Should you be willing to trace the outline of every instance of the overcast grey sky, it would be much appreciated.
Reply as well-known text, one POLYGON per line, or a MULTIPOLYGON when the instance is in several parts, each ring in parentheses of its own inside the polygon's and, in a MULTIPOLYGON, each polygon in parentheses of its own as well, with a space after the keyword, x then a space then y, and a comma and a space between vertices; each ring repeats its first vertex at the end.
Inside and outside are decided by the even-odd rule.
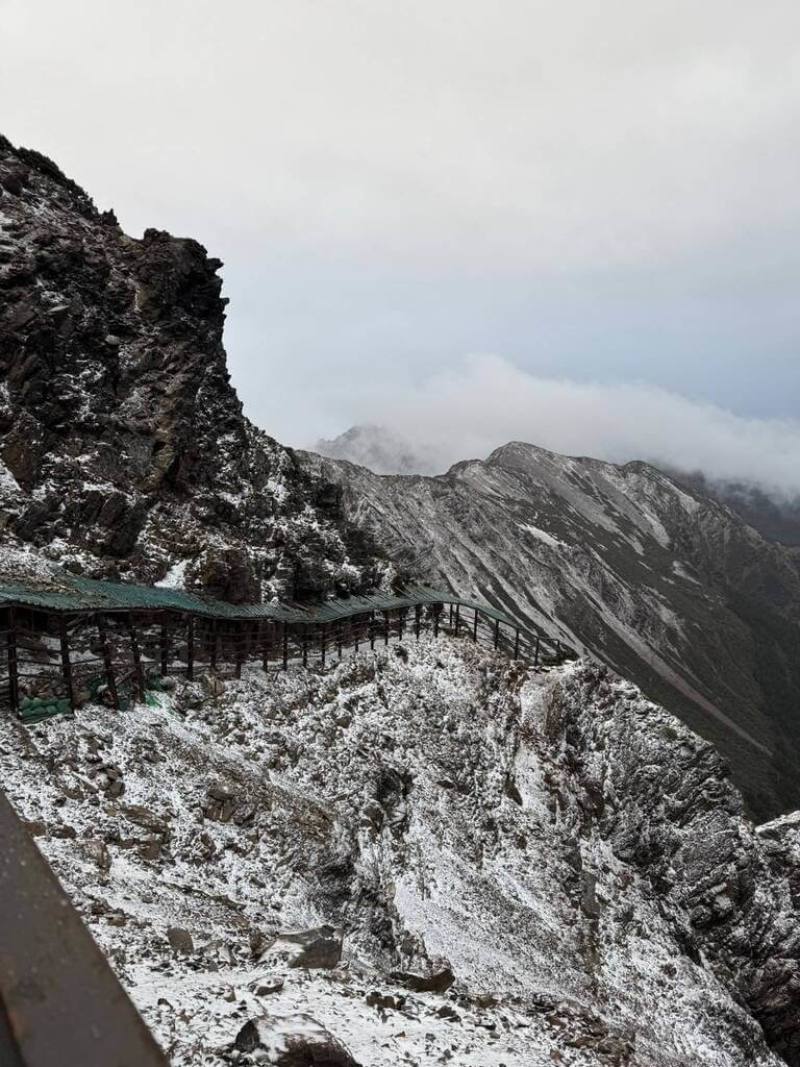
MULTIPOLYGON (((665 389, 689 398, 699 428, 711 404, 760 424, 764 465, 774 438, 800 470, 800 239, 800 4, 795 0, 562 0, 216 0, 71 0, 0 0, 2 132, 53 157, 135 236, 149 225, 196 237, 222 259, 230 306, 226 339, 232 372, 250 417, 288 444, 304 444, 365 419, 407 417, 415 396, 430 402, 431 382, 474 384, 492 406, 485 444, 504 434, 502 386, 553 378, 596 387, 597 404, 621 385, 665 389), (475 356, 491 357, 479 366, 501 368, 493 390, 475 371, 475 356)), ((603 437, 584 411, 576 451, 603 450, 603 437)), ((551 445, 536 428, 518 411, 508 434, 551 445)), ((598 427, 623 416, 630 390, 597 418, 598 427)), ((484 418, 479 405, 463 402, 471 420, 484 418)), ((564 405, 564 420, 584 408, 564 405)), ((706 446, 697 435, 697 466, 706 446)), ((453 434, 465 427, 451 412, 453 434)), ((667 421, 657 441, 671 439, 667 421)))

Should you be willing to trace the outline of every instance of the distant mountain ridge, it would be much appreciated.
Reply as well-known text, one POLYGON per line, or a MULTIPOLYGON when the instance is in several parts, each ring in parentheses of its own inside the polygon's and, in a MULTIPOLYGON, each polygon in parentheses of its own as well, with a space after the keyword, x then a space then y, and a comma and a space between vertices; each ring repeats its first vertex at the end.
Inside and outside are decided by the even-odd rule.
POLYGON ((790 550, 768 541, 726 507, 640 461, 619 466, 591 459, 561 456, 527 444, 512 443, 494 451, 488 459, 460 462, 442 476, 379 476, 348 463, 305 455, 307 468, 342 486, 344 511, 352 522, 368 528, 399 568, 499 605, 610 665, 713 742, 725 753, 753 811, 764 817, 800 805, 800 782, 793 754, 800 748, 800 570, 790 550))
MULTIPOLYGON (((800 497, 780 499, 763 488, 741 481, 713 479, 699 471, 691 472, 679 470, 668 464, 653 460, 651 465, 662 470, 678 482, 726 505, 766 538, 788 546, 800 548, 800 497)), ((367 468, 377 474, 420 474, 431 475, 444 472, 450 465, 443 460, 435 445, 421 447, 397 432, 378 425, 355 425, 332 440, 318 440, 313 451, 330 458, 346 460, 367 468)))

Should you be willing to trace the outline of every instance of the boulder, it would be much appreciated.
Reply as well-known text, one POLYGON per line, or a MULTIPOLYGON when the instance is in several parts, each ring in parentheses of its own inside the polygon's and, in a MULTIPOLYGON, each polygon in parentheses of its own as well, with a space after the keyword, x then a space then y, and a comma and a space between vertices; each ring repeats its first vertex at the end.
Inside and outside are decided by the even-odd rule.
POLYGON ((308 1015, 270 1016, 265 1014, 247 1022, 238 1033, 233 1046, 239 1053, 256 1054, 252 1062, 268 1062, 278 1067, 359 1067, 358 1063, 346 1047, 328 1030, 308 1015))
POLYGON ((279 933, 277 937, 259 958, 282 963, 292 968, 324 969, 336 967, 341 959, 343 942, 341 933, 331 926, 325 925, 303 931, 279 933))
POLYGON ((190 933, 184 929, 176 927, 169 927, 167 931, 167 938, 175 954, 190 955, 194 953, 194 945, 192 937, 190 933))

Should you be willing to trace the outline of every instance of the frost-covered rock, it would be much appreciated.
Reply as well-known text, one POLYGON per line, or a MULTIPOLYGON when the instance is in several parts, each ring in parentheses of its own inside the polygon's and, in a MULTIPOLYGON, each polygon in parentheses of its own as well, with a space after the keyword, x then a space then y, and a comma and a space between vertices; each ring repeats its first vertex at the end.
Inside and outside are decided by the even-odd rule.
MULTIPOLYGON (((300 469, 294 454, 248 423, 230 381, 222 341, 226 299, 221 296, 220 263, 198 243, 149 228, 139 240, 123 234, 112 212, 99 213, 88 196, 39 153, 13 147, 0 136, 0 519, 5 543, 36 546, 43 557, 88 574, 197 586, 237 603, 279 594, 295 597, 368 586, 375 580, 375 556, 368 541, 339 520, 338 491, 300 469)), ((13 570, 17 562, 0 557, 0 570, 13 570)))
POLYGON ((578 664, 537 675, 464 641, 424 640, 328 668, 269 676, 253 669, 213 701, 182 701, 183 681, 156 708, 140 706, 124 714, 93 706, 29 731, 6 719, 0 723, 0 773, 7 790, 154 1031, 177 1067, 225 1063, 245 1023, 306 1015, 369 1067, 450 1062, 470 1067, 549 1067, 553 1064, 739 1067, 798 1064, 798 824, 793 818, 753 829, 723 762, 710 746, 627 683, 597 667, 578 664), (341 960, 324 969, 291 966, 294 951, 269 955, 285 934, 326 929, 341 942, 341 960), (127 791, 121 801, 91 789, 95 756, 123 771, 127 791), (208 816, 211 791, 253 811, 247 822, 208 816), (193 954, 174 953, 166 936, 175 925, 192 937, 193 954), (79 843, 103 840, 112 862, 104 872, 79 843), (141 851, 156 838, 157 856, 141 851))

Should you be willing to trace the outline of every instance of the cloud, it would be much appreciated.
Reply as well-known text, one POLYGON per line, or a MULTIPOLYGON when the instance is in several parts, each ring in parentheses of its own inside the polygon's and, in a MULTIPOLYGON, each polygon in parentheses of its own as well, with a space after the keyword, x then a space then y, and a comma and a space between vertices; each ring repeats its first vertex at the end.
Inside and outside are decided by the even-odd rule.
POLYGON ((700 470, 713 479, 750 481, 781 497, 800 494, 800 421, 746 418, 645 384, 595 384, 533 376, 498 356, 477 356, 467 359, 458 371, 433 375, 418 385, 377 398, 374 393, 361 411, 357 403, 351 412, 355 421, 374 421, 377 406, 383 426, 413 442, 418 455, 422 451, 428 468, 443 470, 458 460, 484 457, 493 449, 513 439, 529 442, 561 453, 591 456, 617 462, 642 459, 692 472, 700 470))

